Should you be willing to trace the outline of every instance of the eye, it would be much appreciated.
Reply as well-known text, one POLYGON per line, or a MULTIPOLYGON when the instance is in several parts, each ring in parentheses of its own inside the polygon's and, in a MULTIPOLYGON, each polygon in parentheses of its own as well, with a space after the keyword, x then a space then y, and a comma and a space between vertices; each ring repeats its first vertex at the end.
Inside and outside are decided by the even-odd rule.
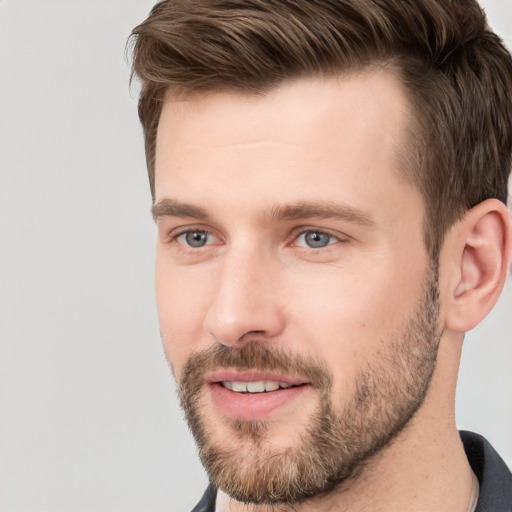
POLYGON ((183 245, 187 246, 191 248, 200 248, 213 243, 214 239, 213 235, 207 231, 201 230, 190 230, 180 234, 176 236, 176 240, 183 245))
POLYGON ((295 246, 306 247, 314 249, 319 249, 327 246, 338 241, 338 239, 332 235, 321 231, 313 230, 309 230, 301 233, 296 239, 294 243, 295 246))

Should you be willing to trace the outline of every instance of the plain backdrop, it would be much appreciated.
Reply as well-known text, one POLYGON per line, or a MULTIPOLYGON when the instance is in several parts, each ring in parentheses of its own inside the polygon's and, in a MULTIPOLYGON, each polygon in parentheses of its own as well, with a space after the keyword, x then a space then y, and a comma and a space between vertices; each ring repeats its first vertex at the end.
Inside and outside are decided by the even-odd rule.
MULTIPOLYGON (((129 30, 145 18, 153 2, 148 0, 2 0, 0 6, 1 317, 0 374, 0 512, 123 512, 190 511, 208 482, 196 458, 193 443, 176 402, 174 384, 161 347, 153 296, 154 227, 149 214, 150 204, 141 133, 136 112, 136 87, 131 93, 128 86, 129 68, 124 53, 129 30)), ((509 279, 505 293, 490 318, 466 337, 457 404, 458 425, 485 434, 508 462, 512 464, 512 287, 509 279)), ((484 1, 493 27, 512 43, 512 0, 484 1)))

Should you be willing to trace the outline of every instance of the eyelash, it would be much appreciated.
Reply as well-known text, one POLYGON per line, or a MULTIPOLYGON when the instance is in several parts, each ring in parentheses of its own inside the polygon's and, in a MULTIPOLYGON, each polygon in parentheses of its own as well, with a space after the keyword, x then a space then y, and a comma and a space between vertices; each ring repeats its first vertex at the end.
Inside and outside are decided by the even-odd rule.
POLYGON ((293 240, 290 245, 312 251, 318 251, 322 249, 326 250, 325 249, 334 244, 342 241, 339 236, 334 235, 327 231, 321 229, 309 228, 301 228, 301 230, 295 233, 293 237, 293 240), (327 244, 323 246, 319 247, 312 247, 305 245, 298 245, 297 241, 302 237, 304 237, 308 234, 314 234, 322 236, 327 236, 329 239, 327 244))
MULTIPOLYGON (((310 227, 307 228, 301 227, 292 234, 292 240, 285 245, 293 247, 299 247, 305 250, 316 252, 322 249, 324 250, 330 246, 345 240, 327 231, 310 227), (297 242, 302 236, 306 236, 308 233, 312 233, 329 237, 329 241, 326 245, 319 247, 312 247, 305 245, 298 245, 297 242)), ((187 250, 196 252, 199 248, 200 249, 212 244, 207 241, 206 244, 196 247, 191 246, 184 242, 179 241, 179 238, 192 233, 203 233, 209 236, 216 236, 210 231, 200 227, 193 227, 182 230, 175 234, 170 236, 170 241, 171 243, 175 242, 179 244, 187 250)))
MULTIPOLYGON (((199 225, 197 226, 188 226, 186 227, 173 229, 168 232, 162 240, 165 243, 171 245, 178 245, 184 250, 193 251, 195 252, 205 246, 195 248, 188 245, 184 239, 187 234, 200 233, 205 233, 207 237, 211 239, 211 237, 218 238, 211 230, 199 225), (182 242, 179 238, 183 238, 182 242)), ((211 245, 208 240, 206 245, 211 245)))

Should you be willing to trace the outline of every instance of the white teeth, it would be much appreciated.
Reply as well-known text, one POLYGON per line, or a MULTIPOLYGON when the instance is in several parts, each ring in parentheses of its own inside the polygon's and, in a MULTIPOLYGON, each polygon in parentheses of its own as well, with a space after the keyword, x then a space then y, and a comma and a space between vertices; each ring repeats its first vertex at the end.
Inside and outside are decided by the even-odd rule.
POLYGON ((247 393, 245 392, 254 393, 269 392, 277 390, 281 388, 284 389, 292 387, 292 384, 286 383, 286 382, 268 381, 238 382, 236 381, 223 381, 222 384, 224 387, 232 391, 240 393, 247 393))
POLYGON ((269 392, 270 391, 274 391, 278 389, 279 389, 279 383, 274 381, 267 381, 269 382, 265 382, 265 391, 269 392))
POLYGON ((243 382, 232 382, 232 391, 239 392, 247 392, 247 383, 243 382))
POLYGON ((247 383, 247 391, 253 393, 257 393, 264 392, 265 390, 265 382, 263 381, 254 381, 256 382, 251 382, 247 383))

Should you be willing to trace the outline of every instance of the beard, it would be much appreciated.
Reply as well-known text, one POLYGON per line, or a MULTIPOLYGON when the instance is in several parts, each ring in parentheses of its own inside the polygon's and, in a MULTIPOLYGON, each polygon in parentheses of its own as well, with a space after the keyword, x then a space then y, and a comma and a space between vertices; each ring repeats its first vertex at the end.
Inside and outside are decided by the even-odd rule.
POLYGON ((414 311, 402 325, 382 341, 381 350, 369 355, 359 369, 352 393, 338 409, 332 401, 332 377, 325 364, 312 358, 295 355, 277 346, 256 340, 250 341, 238 349, 218 345, 190 357, 183 370, 178 392, 182 408, 199 450, 199 455, 213 485, 239 502, 271 506, 299 503, 328 493, 360 475, 374 456, 391 443, 407 426, 425 399, 435 367, 440 337, 438 330, 439 296, 437 267, 429 270, 421 296, 414 311), (225 417, 221 426, 224 436, 219 436, 204 408, 203 377, 206 372, 220 368, 256 369, 262 371, 278 371, 307 378, 318 395, 316 410, 310 415, 294 446, 278 449, 271 445, 270 420, 247 421, 225 417))

